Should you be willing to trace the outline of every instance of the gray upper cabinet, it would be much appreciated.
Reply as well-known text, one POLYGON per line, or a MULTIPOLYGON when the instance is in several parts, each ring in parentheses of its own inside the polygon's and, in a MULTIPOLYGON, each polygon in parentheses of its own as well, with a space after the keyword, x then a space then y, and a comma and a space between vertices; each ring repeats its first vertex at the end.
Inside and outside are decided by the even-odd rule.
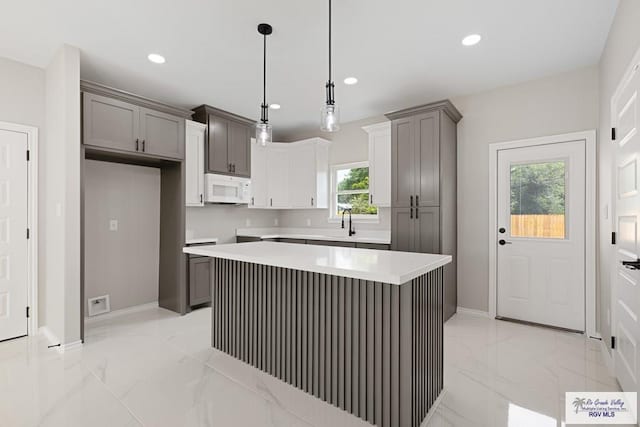
POLYGON ((208 117, 208 130, 205 142, 205 157, 207 160, 205 167, 207 173, 220 173, 225 174, 230 172, 230 164, 228 156, 228 145, 229 121, 211 114, 208 117))
POLYGON ((184 160, 184 141, 185 117, 189 117, 190 113, 126 93, 88 83, 82 83, 99 93, 83 90, 83 144, 110 152, 133 153, 143 156, 180 160, 184 160))
POLYGON ((391 120, 392 136, 392 170, 391 237, 393 250, 429 253, 445 253, 453 256, 453 262, 445 267, 445 318, 449 318, 455 311, 457 303, 456 270, 457 235, 456 170, 457 123, 463 118, 460 113, 448 100, 391 113, 386 115, 391 120))
POLYGON ((141 147, 143 152, 159 156, 180 159, 184 159, 184 141, 185 119, 142 107, 140 117, 140 129, 141 147))
POLYGON ((136 152, 136 142, 139 137, 139 130, 140 108, 129 103, 114 99, 90 93, 83 93, 83 140, 85 145, 132 152, 136 152))
POLYGON ((251 138, 254 127, 254 121, 207 105, 203 105, 194 109, 194 120, 207 125, 207 132, 205 144, 206 173, 211 173, 245 177, 251 177, 251 138))
POLYGON ((430 112, 416 116, 413 120, 415 128, 414 141, 416 167, 415 182, 415 194, 416 198, 415 203, 418 206, 440 206, 439 193, 440 160, 439 151, 440 144, 439 131, 439 112, 430 112))

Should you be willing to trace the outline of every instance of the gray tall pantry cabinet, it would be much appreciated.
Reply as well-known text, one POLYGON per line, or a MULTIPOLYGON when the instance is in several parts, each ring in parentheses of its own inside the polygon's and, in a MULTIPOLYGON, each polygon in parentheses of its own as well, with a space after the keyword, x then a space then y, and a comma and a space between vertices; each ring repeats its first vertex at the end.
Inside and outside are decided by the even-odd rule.
POLYGON ((445 267, 444 315, 445 321, 456 312, 457 300, 456 268, 457 258, 457 219, 456 168, 457 124, 463 117, 450 101, 446 100, 386 114, 392 124, 392 137, 391 168, 392 172, 391 235, 392 250, 429 253, 449 254, 453 256, 453 262, 445 267))

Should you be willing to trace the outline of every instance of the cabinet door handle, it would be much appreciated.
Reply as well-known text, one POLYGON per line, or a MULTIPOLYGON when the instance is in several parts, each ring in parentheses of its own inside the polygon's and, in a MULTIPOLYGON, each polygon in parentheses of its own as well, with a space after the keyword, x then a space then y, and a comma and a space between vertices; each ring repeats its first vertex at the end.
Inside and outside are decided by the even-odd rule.
POLYGON ((419 217, 419 209, 420 208, 416 207, 415 216, 416 219, 420 218, 419 217))
POLYGON ((237 165, 234 164, 232 166, 234 174, 235 172, 235 166, 237 165))
POLYGON ((200 203, 203 203, 203 196, 204 195, 200 194, 200 203))
POLYGON ((311 197, 311 206, 314 206, 314 199, 315 198, 311 197))
POLYGON ((254 205, 255 205, 254 197, 252 197, 251 200, 251 204, 254 205))
POLYGON ((370 202, 368 203, 372 204, 373 202, 373 196, 374 195, 370 194, 370 202))
POLYGON ((413 196, 410 196, 410 206, 413 207, 413 196))
POLYGON ((271 197, 270 200, 270 206, 273 206, 273 201, 271 197))
POLYGON ((142 152, 145 152, 145 140, 142 140, 142 152))
POLYGON ((230 162, 228 165, 228 172, 232 172, 232 165, 230 162))
POLYGON ((415 197, 416 206, 419 206, 419 197, 417 194, 415 197))
POLYGON ((413 208, 410 208, 410 219, 413 219, 413 208))
POLYGON ((139 139, 137 138, 135 142, 136 146, 136 151, 139 151, 139 139))

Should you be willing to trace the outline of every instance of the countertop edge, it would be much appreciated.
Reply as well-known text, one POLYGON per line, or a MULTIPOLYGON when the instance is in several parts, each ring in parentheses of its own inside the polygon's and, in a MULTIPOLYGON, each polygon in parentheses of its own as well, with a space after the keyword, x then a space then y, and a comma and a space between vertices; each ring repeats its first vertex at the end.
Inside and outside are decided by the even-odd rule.
POLYGON ((290 261, 284 262, 263 260, 251 255, 222 253, 215 254, 216 250, 223 250, 224 245, 220 246, 212 246, 210 250, 215 253, 207 253, 206 246, 187 247, 183 248, 183 253, 226 259, 230 260, 297 270, 350 278, 364 280, 386 283, 399 286, 411 281, 411 280, 452 262, 452 255, 445 255, 433 254, 441 257, 441 258, 415 270, 400 275, 384 274, 376 274, 332 267, 325 267, 314 265, 307 265, 290 261))
POLYGON ((373 237, 369 238, 365 237, 360 238, 360 237, 353 238, 336 236, 311 236, 293 233, 289 234, 285 233, 267 234, 251 233, 243 233, 239 234, 236 234, 236 237, 247 237, 265 239, 273 239, 284 238, 306 240, 326 241, 345 242, 375 244, 391 245, 390 239, 377 238, 373 237))

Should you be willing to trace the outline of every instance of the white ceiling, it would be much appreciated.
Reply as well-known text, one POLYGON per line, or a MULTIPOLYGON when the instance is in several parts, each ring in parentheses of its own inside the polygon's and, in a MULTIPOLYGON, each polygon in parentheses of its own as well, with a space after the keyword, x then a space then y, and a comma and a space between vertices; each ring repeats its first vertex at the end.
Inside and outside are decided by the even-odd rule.
MULTIPOLYGON (((82 50, 82 77, 180 106, 190 108, 205 103, 249 117, 258 117, 261 98, 262 41, 255 28, 260 21, 274 25, 274 32, 268 41, 268 102, 282 104, 282 110, 270 112, 276 138, 319 126, 319 112, 324 100, 324 84, 327 78, 327 0, 5 0, 0 17, 0 55, 44 68, 62 42, 74 45, 82 50), (145 57, 152 52, 162 53, 168 60, 163 66, 150 63, 145 57)), ((598 63, 617 5, 615 0, 334 0, 334 74, 337 81, 336 100, 342 111, 343 123, 435 100, 476 92, 591 65, 598 63), (481 33, 483 41, 475 47, 463 47, 459 41, 469 33, 481 33), (355 86, 344 86, 342 79, 354 75, 361 81, 355 86)))

